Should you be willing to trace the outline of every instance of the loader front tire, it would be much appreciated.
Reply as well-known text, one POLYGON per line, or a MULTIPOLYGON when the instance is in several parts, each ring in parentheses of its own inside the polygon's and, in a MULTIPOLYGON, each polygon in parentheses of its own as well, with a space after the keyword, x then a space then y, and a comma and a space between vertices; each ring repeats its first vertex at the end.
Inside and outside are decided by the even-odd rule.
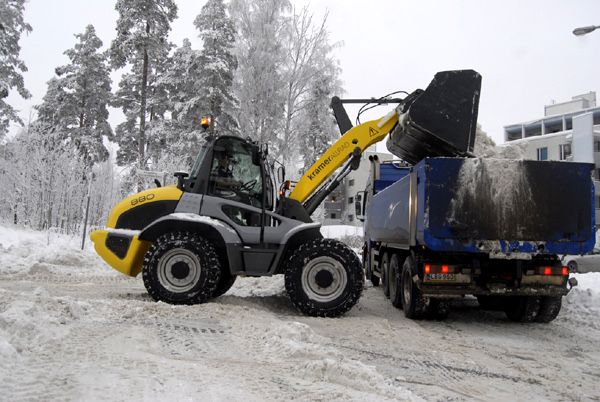
POLYGON ((300 246, 289 259, 287 268, 285 272, 285 284, 286 290, 292 302, 298 310, 307 315, 318 317, 337 317, 350 310, 357 302, 361 295, 364 283, 364 276, 360 260, 350 248, 337 240, 329 239, 315 239, 300 246))
POLYGON ((238 276, 227 272, 221 271, 221 278, 214 293, 212 297, 215 298, 220 296, 226 293, 234 284, 238 276))
POLYGON ((171 304, 196 304, 205 302, 215 295, 221 276, 221 269, 218 257, 212 244, 198 234, 187 232, 170 232, 162 235, 156 239, 144 257, 142 275, 144 284, 148 292, 153 299, 171 304))

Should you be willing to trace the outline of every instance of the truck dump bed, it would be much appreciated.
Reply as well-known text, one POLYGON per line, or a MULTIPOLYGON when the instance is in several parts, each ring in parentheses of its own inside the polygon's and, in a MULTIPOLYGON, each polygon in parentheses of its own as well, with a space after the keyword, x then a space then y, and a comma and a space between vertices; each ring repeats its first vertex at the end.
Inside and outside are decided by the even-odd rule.
POLYGON ((426 158, 413 167, 408 175, 404 172, 397 177, 403 177, 374 196, 369 206, 368 219, 365 226, 367 234, 372 240, 406 246, 422 245, 432 250, 475 253, 487 253, 508 256, 517 253, 576 254, 589 252, 594 246, 594 189, 590 173, 592 165, 581 163, 470 158, 426 158))

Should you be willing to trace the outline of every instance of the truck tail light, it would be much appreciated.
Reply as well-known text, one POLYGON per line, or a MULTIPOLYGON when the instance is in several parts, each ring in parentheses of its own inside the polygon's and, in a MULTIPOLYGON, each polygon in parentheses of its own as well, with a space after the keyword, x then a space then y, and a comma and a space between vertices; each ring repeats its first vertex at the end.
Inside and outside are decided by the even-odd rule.
POLYGON ((446 274, 459 273, 461 272, 459 267, 454 265, 440 264, 434 264, 426 263, 423 267, 424 274, 441 274, 439 273, 446 274))
MULTIPOLYGON (((548 276, 568 276, 569 272, 568 267, 560 265, 553 266, 540 266, 535 269, 535 274, 539 275, 548 276)), ((533 274, 533 271, 530 273, 533 274)), ((528 273, 529 275, 529 270, 528 273)))

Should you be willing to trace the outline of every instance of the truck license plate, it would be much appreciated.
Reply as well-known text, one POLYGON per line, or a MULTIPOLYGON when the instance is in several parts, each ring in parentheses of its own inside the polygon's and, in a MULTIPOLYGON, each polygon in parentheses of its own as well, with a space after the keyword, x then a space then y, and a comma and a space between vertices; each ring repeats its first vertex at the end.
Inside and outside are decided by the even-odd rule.
POLYGON ((425 278, 425 280, 432 281, 455 281, 456 279, 455 274, 435 273, 433 274, 427 274, 425 278))

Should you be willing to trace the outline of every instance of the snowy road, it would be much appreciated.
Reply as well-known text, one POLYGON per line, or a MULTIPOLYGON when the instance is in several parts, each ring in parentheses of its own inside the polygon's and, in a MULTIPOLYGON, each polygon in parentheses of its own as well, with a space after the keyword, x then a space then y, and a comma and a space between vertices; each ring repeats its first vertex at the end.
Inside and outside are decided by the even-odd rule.
POLYGON ((71 239, 0 227, 0 400, 341 400, 592 400, 600 397, 600 274, 578 275, 583 288, 571 292, 558 319, 549 325, 509 323, 502 314, 480 311, 474 298, 457 302, 449 318, 442 322, 408 320, 387 302, 378 288, 367 288, 359 304, 347 316, 333 320, 304 317, 295 312, 284 294, 282 278, 241 279, 228 294, 208 304, 193 306, 173 306, 149 300, 140 278, 130 279, 110 270, 89 250, 79 252, 71 239))

